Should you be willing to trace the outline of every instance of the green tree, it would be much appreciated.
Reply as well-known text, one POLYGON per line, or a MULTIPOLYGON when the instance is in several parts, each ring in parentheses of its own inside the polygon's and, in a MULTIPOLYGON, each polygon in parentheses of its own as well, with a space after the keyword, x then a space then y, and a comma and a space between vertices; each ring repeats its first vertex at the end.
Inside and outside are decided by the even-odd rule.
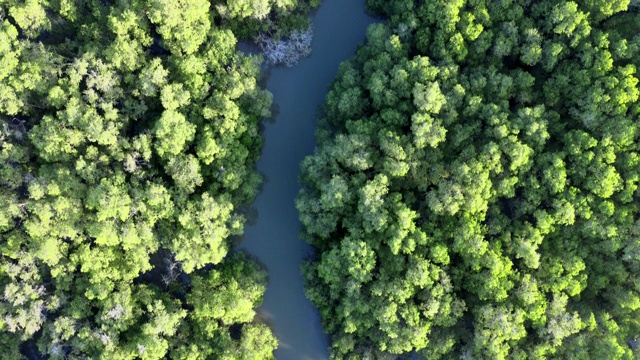
POLYGON ((296 202, 303 228, 303 237, 317 248, 316 256, 303 266, 309 299, 319 308, 325 329, 332 337, 332 359, 393 358, 414 352, 427 358, 520 359, 564 358, 585 359, 594 356, 616 359, 637 357, 634 340, 640 328, 636 320, 640 303, 633 274, 636 269, 637 179, 637 74, 629 54, 638 52, 628 45, 637 38, 638 12, 626 11, 629 1, 430 1, 422 2, 369 0, 369 8, 388 17, 384 23, 369 27, 366 44, 359 48, 355 57, 342 64, 327 96, 316 151, 301 163, 303 187, 296 202))

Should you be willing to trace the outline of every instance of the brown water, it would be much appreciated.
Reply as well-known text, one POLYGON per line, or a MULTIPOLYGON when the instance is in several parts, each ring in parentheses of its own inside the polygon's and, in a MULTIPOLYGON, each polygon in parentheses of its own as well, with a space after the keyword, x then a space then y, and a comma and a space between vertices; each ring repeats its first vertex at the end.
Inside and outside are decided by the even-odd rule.
POLYGON ((246 226, 244 239, 238 247, 256 256, 268 270, 270 279, 263 304, 258 311, 260 317, 270 324, 280 343, 275 355, 278 360, 305 360, 328 359, 329 340, 322 330, 318 312, 305 297, 300 267, 302 261, 312 255, 312 248, 299 238, 301 224, 293 202, 300 187, 297 181, 300 163, 304 157, 312 152, 315 146, 314 133, 318 108, 323 102, 329 86, 336 74, 339 63, 354 55, 356 48, 364 39, 366 28, 376 20, 365 14, 364 0, 324 0, 313 19, 314 38, 311 55, 292 68, 280 67, 271 69, 266 88, 273 94, 278 110, 274 122, 265 124, 264 134, 265 142, 261 157, 256 165, 265 177, 264 187, 252 206, 257 213, 256 221, 246 226))

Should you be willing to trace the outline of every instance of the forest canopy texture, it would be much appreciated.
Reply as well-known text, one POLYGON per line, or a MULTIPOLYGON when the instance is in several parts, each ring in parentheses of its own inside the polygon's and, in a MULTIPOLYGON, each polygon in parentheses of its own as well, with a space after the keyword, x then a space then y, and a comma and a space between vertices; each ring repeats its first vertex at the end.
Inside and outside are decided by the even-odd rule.
POLYGON ((236 52, 236 32, 244 37, 263 33, 276 34, 308 26, 309 3, 292 0, 115 0, 0 0, 0 289, 0 357, 5 360, 22 358, 19 347, 32 355, 37 352, 50 359, 269 359, 278 342, 266 326, 253 322, 253 308, 260 304, 267 280, 264 271, 240 253, 229 257, 229 236, 242 234, 244 219, 237 209, 251 202, 262 179, 253 168, 262 144, 257 122, 269 114, 271 95, 257 85, 261 59, 236 52))
POLYGON ((368 29, 367 41, 354 58, 342 64, 326 100, 325 117, 318 133, 318 149, 302 163, 304 187, 297 200, 305 238, 319 250, 315 259, 304 265, 308 296, 321 312, 325 330, 332 335, 331 355, 335 359, 387 359, 414 352, 428 359, 637 359, 640 326, 640 224, 638 183, 640 174, 638 68, 640 64, 640 16, 629 0, 532 1, 528 0, 368 0, 369 8, 389 19, 368 29))

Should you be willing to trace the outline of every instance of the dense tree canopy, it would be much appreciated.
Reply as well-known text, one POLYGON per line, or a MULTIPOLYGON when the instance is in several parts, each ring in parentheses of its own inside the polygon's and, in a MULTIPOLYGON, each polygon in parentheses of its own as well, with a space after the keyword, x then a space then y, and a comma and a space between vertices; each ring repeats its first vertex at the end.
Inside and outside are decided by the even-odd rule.
POLYGON ((32 339, 42 354, 52 359, 162 359, 193 359, 270 358, 278 343, 267 327, 253 321, 253 308, 261 303, 267 279, 261 268, 240 254, 224 258, 230 249, 229 236, 242 234, 244 219, 237 209, 253 199, 261 179, 254 167, 262 142, 257 123, 270 113, 271 95, 257 85, 261 59, 236 52, 236 36, 249 37, 260 31, 276 32, 305 27, 307 11, 317 2, 289 0, 116 0, 0 0, 0 288, 0 352, 2 359, 20 359, 19 344, 32 339))
POLYGON ((305 238, 319 250, 314 260, 304 265, 308 297, 320 309, 325 330, 332 335, 333 359, 384 359, 415 352, 429 359, 631 359, 638 356, 637 339, 640 334, 640 264, 639 119, 640 13, 628 8, 631 1, 427 0, 369 0, 370 9, 388 16, 388 21, 368 29, 367 41, 354 58, 342 64, 326 100, 323 124, 318 131, 318 149, 302 163, 304 188, 296 199, 305 238))

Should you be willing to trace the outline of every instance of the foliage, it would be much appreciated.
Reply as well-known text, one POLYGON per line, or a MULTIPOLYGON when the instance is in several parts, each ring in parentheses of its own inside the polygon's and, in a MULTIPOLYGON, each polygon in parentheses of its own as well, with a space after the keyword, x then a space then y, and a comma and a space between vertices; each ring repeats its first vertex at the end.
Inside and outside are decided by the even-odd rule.
POLYGON ((226 257, 230 247, 229 236, 242 234, 244 219, 237 208, 251 202, 262 179, 254 167, 262 145, 258 124, 261 118, 269 116, 272 95, 258 86, 261 59, 236 52, 237 35, 247 38, 261 31, 276 31, 277 21, 289 19, 285 31, 303 27, 311 4, 294 0, 259 1, 153 0, 92 1, 76 0, 0 0, 0 287, 0 352, 3 358, 20 358, 19 347, 27 339, 37 343, 39 352, 51 359, 118 359, 207 358, 270 358, 278 343, 266 326, 254 322, 254 308, 260 304, 267 280, 261 268, 241 255, 226 257), (162 265, 162 253, 170 259, 166 267, 162 265))
POLYGON ((640 334, 640 289, 637 282, 639 214, 638 203, 638 124, 640 112, 637 69, 639 65, 640 21, 638 12, 625 12, 630 1, 575 1, 369 0, 369 8, 388 17, 387 23, 370 26, 366 42, 352 59, 342 64, 327 97, 316 152, 302 161, 302 189, 297 199, 304 237, 317 248, 317 257, 303 266, 309 299, 320 309, 325 330, 332 335, 331 355, 333 359, 392 358, 415 352, 427 358, 502 359, 631 359, 639 355, 631 346, 640 334))
POLYGON ((316 8, 320 5, 321 0, 223 0, 213 2, 213 7, 219 15, 219 20, 222 26, 230 28, 239 38, 249 38, 259 34, 269 34, 276 39, 280 39, 289 34, 296 31, 303 31, 310 28, 309 12, 316 8))

